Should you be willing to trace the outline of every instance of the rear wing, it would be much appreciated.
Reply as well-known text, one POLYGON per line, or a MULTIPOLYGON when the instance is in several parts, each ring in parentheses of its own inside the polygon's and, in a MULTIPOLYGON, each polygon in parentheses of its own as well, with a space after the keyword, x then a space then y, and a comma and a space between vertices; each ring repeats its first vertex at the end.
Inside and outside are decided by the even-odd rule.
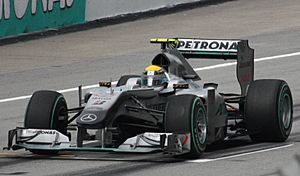
POLYGON ((237 64, 236 70, 237 78, 241 88, 241 94, 243 97, 246 93, 246 90, 249 84, 253 81, 254 77, 254 49, 251 49, 248 44, 248 40, 230 40, 208 39, 186 38, 158 38, 154 39, 151 39, 151 43, 161 43, 161 49, 176 49, 187 59, 193 58, 198 59, 213 59, 236 60, 237 64))

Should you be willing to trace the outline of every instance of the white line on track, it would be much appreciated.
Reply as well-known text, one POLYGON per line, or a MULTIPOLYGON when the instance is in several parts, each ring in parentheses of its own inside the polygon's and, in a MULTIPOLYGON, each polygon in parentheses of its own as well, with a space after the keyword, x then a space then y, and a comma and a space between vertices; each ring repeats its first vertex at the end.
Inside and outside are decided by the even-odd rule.
MULTIPOLYGON (((296 56, 300 55, 300 52, 294 52, 296 53, 291 53, 287 54, 279 55, 274 56, 266 57, 255 59, 255 62, 258 62, 263 61, 276 59, 288 57, 296 56)), ((228 63, 220 64, 209 66, 197 68, 194 68, 195 71, 199 71, 208 70, 225 67, 232 66, 238 64, 235 62, 230 62, 228 63)), ((27 96, 22 96, 10 98, 0 99, 0 103, 2 103, 14 101, 27 99, 31 97, 31 95, 25 95, 27 96)), ((71 92, 76 91, 79 89, 77 88, 72 88, 68 89, 58 90, 58 92, 63 93, 71 92)), ((81 89, 86 89, 98 87, 98 84, 93 85, 85 86, 81 89)), ((116 84, 118 82, 114 81, 116 82, 112 82, 112 84, 116 84)))
POLYGON ((214 161, 224 160, 238 157, 249 155, 261 153, 266 152, 277 150, 293 146, 295 144, 289 144, 287 145, 276 147, 265 149, 260 150, 256 151, 249 152, 233 155, 217 158, 211 159, 204 159, 190 160, 186 162, 197 163, 204 163, 214 161))
MULTIPOLYGON (((294 53, 286 54, 274 56, 259 58, 255 59, 254 62, 257 62, 270 60, 282 58, 296 56, 300 55, 300 52, 296 52, 294 53)), ((210 70, 212 69, 225 67, 235 65, 238 63, 236 62, 231 62, 229 63, 220 64, 209 66, 208 66, 200 68, 194 68, 195 71, 210 70)))

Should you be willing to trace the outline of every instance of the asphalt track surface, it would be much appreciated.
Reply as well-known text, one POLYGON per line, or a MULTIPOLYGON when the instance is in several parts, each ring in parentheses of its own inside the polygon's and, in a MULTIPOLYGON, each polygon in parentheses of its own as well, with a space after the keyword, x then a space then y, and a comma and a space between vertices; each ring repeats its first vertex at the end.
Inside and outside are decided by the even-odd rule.
MULTIPOLYGON (((286 80, 291 88, 294 100, 294 125, 289 139, 283 143, 264 143, 254 144, 246 137, 227 142, 218 146, 210 147, 199 160, 183 161, 158 153, 145 155, 131 154, 99 153, 73 153, 67 152, 55 157, 30 155, 27 151, 0 152, 0 175, 146 175, 204 175, 208 176, 223 175, 238 176, 242 175, 253 176, 268 176, 279 175, 279 170, 291 167, 295 155, 300 154, 300 53, 300 4, 298 0, 237 0, 207 6, 156 17, 148 18, 110 26, 18 43, 0 47, 0 146, 5 146, 7 140, 6 136, 9 129, 23 125, 23 116, 29 99, 20 96, 29 95, 40 89, 62 90, 75 87, 79 85, 94 85, 99 81, 116 80, 123 74, 140 74, 145 66, 149 65, 152 58, 159 50, 159 46, 149 44, 149 39, 155 37, 173 37, 234 38, 249 39, 251 47, 255 49, 255 58, 262 59, 255 63, 255 79, 277 78, 286 80), (7 98, 17 98, 16 100, 7 98)), ((239 91, 235 76, 235 66, 231 65, 218 68, 212 65, 225 63, 221 61, 194 61, 190 61, 205 82, 217 82, 221 91, 228 92, 235 92, 239 91)), ((70 107, 77 106, 77 93, 70 90, 64 94, 70 107)))

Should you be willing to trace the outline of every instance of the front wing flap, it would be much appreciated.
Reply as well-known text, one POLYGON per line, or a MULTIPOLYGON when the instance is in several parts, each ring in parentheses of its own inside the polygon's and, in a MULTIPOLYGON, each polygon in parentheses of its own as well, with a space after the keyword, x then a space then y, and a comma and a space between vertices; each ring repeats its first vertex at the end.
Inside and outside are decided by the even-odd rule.
MULTIPOLYGON (((108 148, 96 147, 78 147, 72 144, 69 137, 55 130, 47 129, 35 129, 15 128, 17 129, 10 130, 8 136, 8 146, 3 149, 11 150, 9 149, 17 150, 23 148, 27 150, 34 150, 57 151, 104 151, 121 152, 144 153, 163 151, 174 155, 186 153, 190 151, 190 134, 183 134, 161 133, 144 133, 128 139, 122 144, 117 148, 108 148)), ((99 144, 99 140, 94 142, 99 144)))

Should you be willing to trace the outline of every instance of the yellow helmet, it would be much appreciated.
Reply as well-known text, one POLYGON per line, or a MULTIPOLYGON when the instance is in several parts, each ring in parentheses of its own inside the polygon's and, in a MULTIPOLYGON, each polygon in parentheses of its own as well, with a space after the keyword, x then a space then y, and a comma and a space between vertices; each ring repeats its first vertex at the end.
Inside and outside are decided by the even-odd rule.
POLYGON ((155 65, 151 65, 147 67, 146 66, 145 71, 162 71, 162 67, 155 65))
POLYGON ((151 65, 147 67, 146 67, 142 76, 142 84, 145 86, 151 87, 154 86, 158 86, 165 85, 169 80, 167 75, 163 68, 159 66, 155 65, 151 65))

